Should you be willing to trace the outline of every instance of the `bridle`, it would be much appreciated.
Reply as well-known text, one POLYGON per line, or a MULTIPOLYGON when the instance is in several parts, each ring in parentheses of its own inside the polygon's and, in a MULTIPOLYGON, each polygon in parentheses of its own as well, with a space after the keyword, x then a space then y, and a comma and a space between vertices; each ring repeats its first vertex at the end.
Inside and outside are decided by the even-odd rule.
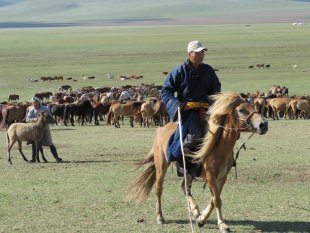
POLYGON ((236 132, 240 132, 240 131, 248 129, 253 128, 251 121, 251 117, 252 118, 254 114, 258 113, 257 111, 253 111, 244 119, 240 118, 238 119, 244 122, 245 122, 246 126, 247 127, 239 128, 233 128, 227 127, 220 125, 216 125, 217 127, 222 128, 228 130, 234 130, 236 132))
MULTIPOLYGON (((255 111, 252 111, 245 119, 239 118, 241 121, 245 122, 246 126, 247 127, 239 128, 231 128, 220 125, 217 125, 217 127, 228 130, 233 130, 237 133, 239 133, 241 132, 240 131, 253 128, 253 126, 251 122, 251 120, 254 115, 255 114, 259 112, 255 111)), ((236 153, 236 156, 234 156, 234 152, 232 151, 233 160, 233 164, 232 167, 235 167, 235 175, 237 179, 237 160, 239 156, 240 150, 242 149, 246 150, 246 149, 245 145, 247 141, 251 139, 255 133, 254 131, 241 145, 236 153)), ((225 117, 222 122, 222 124, 224 123, 225 119, 225 117)), ((240 134, 238 136, 239 139, 240 135, 240 134)))

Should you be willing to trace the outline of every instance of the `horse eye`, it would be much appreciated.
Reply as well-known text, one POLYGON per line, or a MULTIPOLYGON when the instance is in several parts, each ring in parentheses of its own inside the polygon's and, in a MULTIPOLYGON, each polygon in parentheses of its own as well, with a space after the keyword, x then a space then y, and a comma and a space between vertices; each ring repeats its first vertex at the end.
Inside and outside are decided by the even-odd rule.
POLYGON ((242 107, 240 110, 239 108, 239 113, 244 114, 246 112, 242 107))

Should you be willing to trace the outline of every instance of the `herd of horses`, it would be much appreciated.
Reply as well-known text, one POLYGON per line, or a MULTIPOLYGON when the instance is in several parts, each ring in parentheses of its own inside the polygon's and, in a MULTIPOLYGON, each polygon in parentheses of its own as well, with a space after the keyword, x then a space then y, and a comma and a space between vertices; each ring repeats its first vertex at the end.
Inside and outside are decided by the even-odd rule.
MULTIPOLYGON (((121 126, 119 122, 121 120, 124 125, 124 118, 129 118, 129 124, 133 127, 136 122, 141 126, 147 127, 152 126, 162 126, 169 122, 169 118, 164 105, 159 96, 158 87, 149 87, 148 98, 138 99, 140 92, 133 91, 126 100, 120 99, 125 87, 119 89, 106 87, 96 90, 90 86, 82 88, 82 93, 78 95, 71 90, 71 86, 62 85, 59 89, 70 89, 69 92, 52 93, 51 91, 36 93, 35 96, 48 106, 57 123, 67 125, 70 123, 73 127, 76 121, 79 125, 92 124, 99 125, 101 120, 103 124, 114 125, 117 129, 121 126)), ((303 96, 288 96, 288 87, 276 85, 273 85, 268 92, 247 93, 248 99, 252 102, 255 107, 256 111, 266 118, 279 119, 296 119, 301 118, 306 119, 310 119, 310 97, 305 95, 303 96)), ((2 119, 2 124, 11 124, 15 122, 23 121, 28 107, 31 103, 3 102, 0 106, 0 119, 2 119)), ((20 97, 15 94, 8 97, 16 96, 20 97)))

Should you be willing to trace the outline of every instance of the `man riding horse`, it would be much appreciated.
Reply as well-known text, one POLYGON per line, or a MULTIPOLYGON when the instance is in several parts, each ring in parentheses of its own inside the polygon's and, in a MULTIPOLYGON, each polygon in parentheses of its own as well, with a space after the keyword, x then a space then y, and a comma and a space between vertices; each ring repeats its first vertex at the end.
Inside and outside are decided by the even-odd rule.
MULTIPOLYGON (((221 84, 214 70, 210 65, 203 63, 205 52, 207 49, 198 41, 190 41, 187 48, 188 58, 184 63, 174 68, 167 77, 163 84, 161 97, 166 106, 170 119, 176 122, 177 118, 177 110, 179 106, 181 109, 182 139, 184 142, 184 148, 188 151, 193 151, 197 150, 198 145, 205 133, 206 123, 205 118, 205 114, 201 114, 203 109, 206 109, 210 103, 208 96, 221 92, 221 84), (177 94, 175 98, 175 93, 177 94)), ((181 152, 179 129, 177 129, 171 138, 167 150, 167 162, 176 161, 177 169, 179 177, 183 174, 183 162, 181 152)), ((189 173, 194 176, 200 176, 197 173, 197 164, 188 164, 187 168, 189 173)))

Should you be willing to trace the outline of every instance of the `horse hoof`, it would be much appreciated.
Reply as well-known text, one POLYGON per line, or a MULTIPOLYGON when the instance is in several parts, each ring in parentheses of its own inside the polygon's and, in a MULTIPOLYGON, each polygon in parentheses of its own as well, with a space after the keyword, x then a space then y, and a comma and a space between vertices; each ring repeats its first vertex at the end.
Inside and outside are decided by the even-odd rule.
POLYGON ((220 232, 223 233, 229 233, 230 232, 230 228, 225 224, 223 223, 220 227, 220 232))
POLYGON ((164 219, 160 218, 156 220, 157 224, 161 224, 160 225, 164 224, 164 219))
POLYGON ((201 223, 199 219, 199 216, 196 220, 196 223, 199 228, 202 228, 204 225, 204 223, 201 223))
POLYGON ((224 229, 219 232, 223 233, 229 233, 230 231, 229 227, 228 229, 224 229))
POLYGON ((33 160, 29 160, 28 163, 35 163, 37 161, 35 160, 31 159, 33 160))

